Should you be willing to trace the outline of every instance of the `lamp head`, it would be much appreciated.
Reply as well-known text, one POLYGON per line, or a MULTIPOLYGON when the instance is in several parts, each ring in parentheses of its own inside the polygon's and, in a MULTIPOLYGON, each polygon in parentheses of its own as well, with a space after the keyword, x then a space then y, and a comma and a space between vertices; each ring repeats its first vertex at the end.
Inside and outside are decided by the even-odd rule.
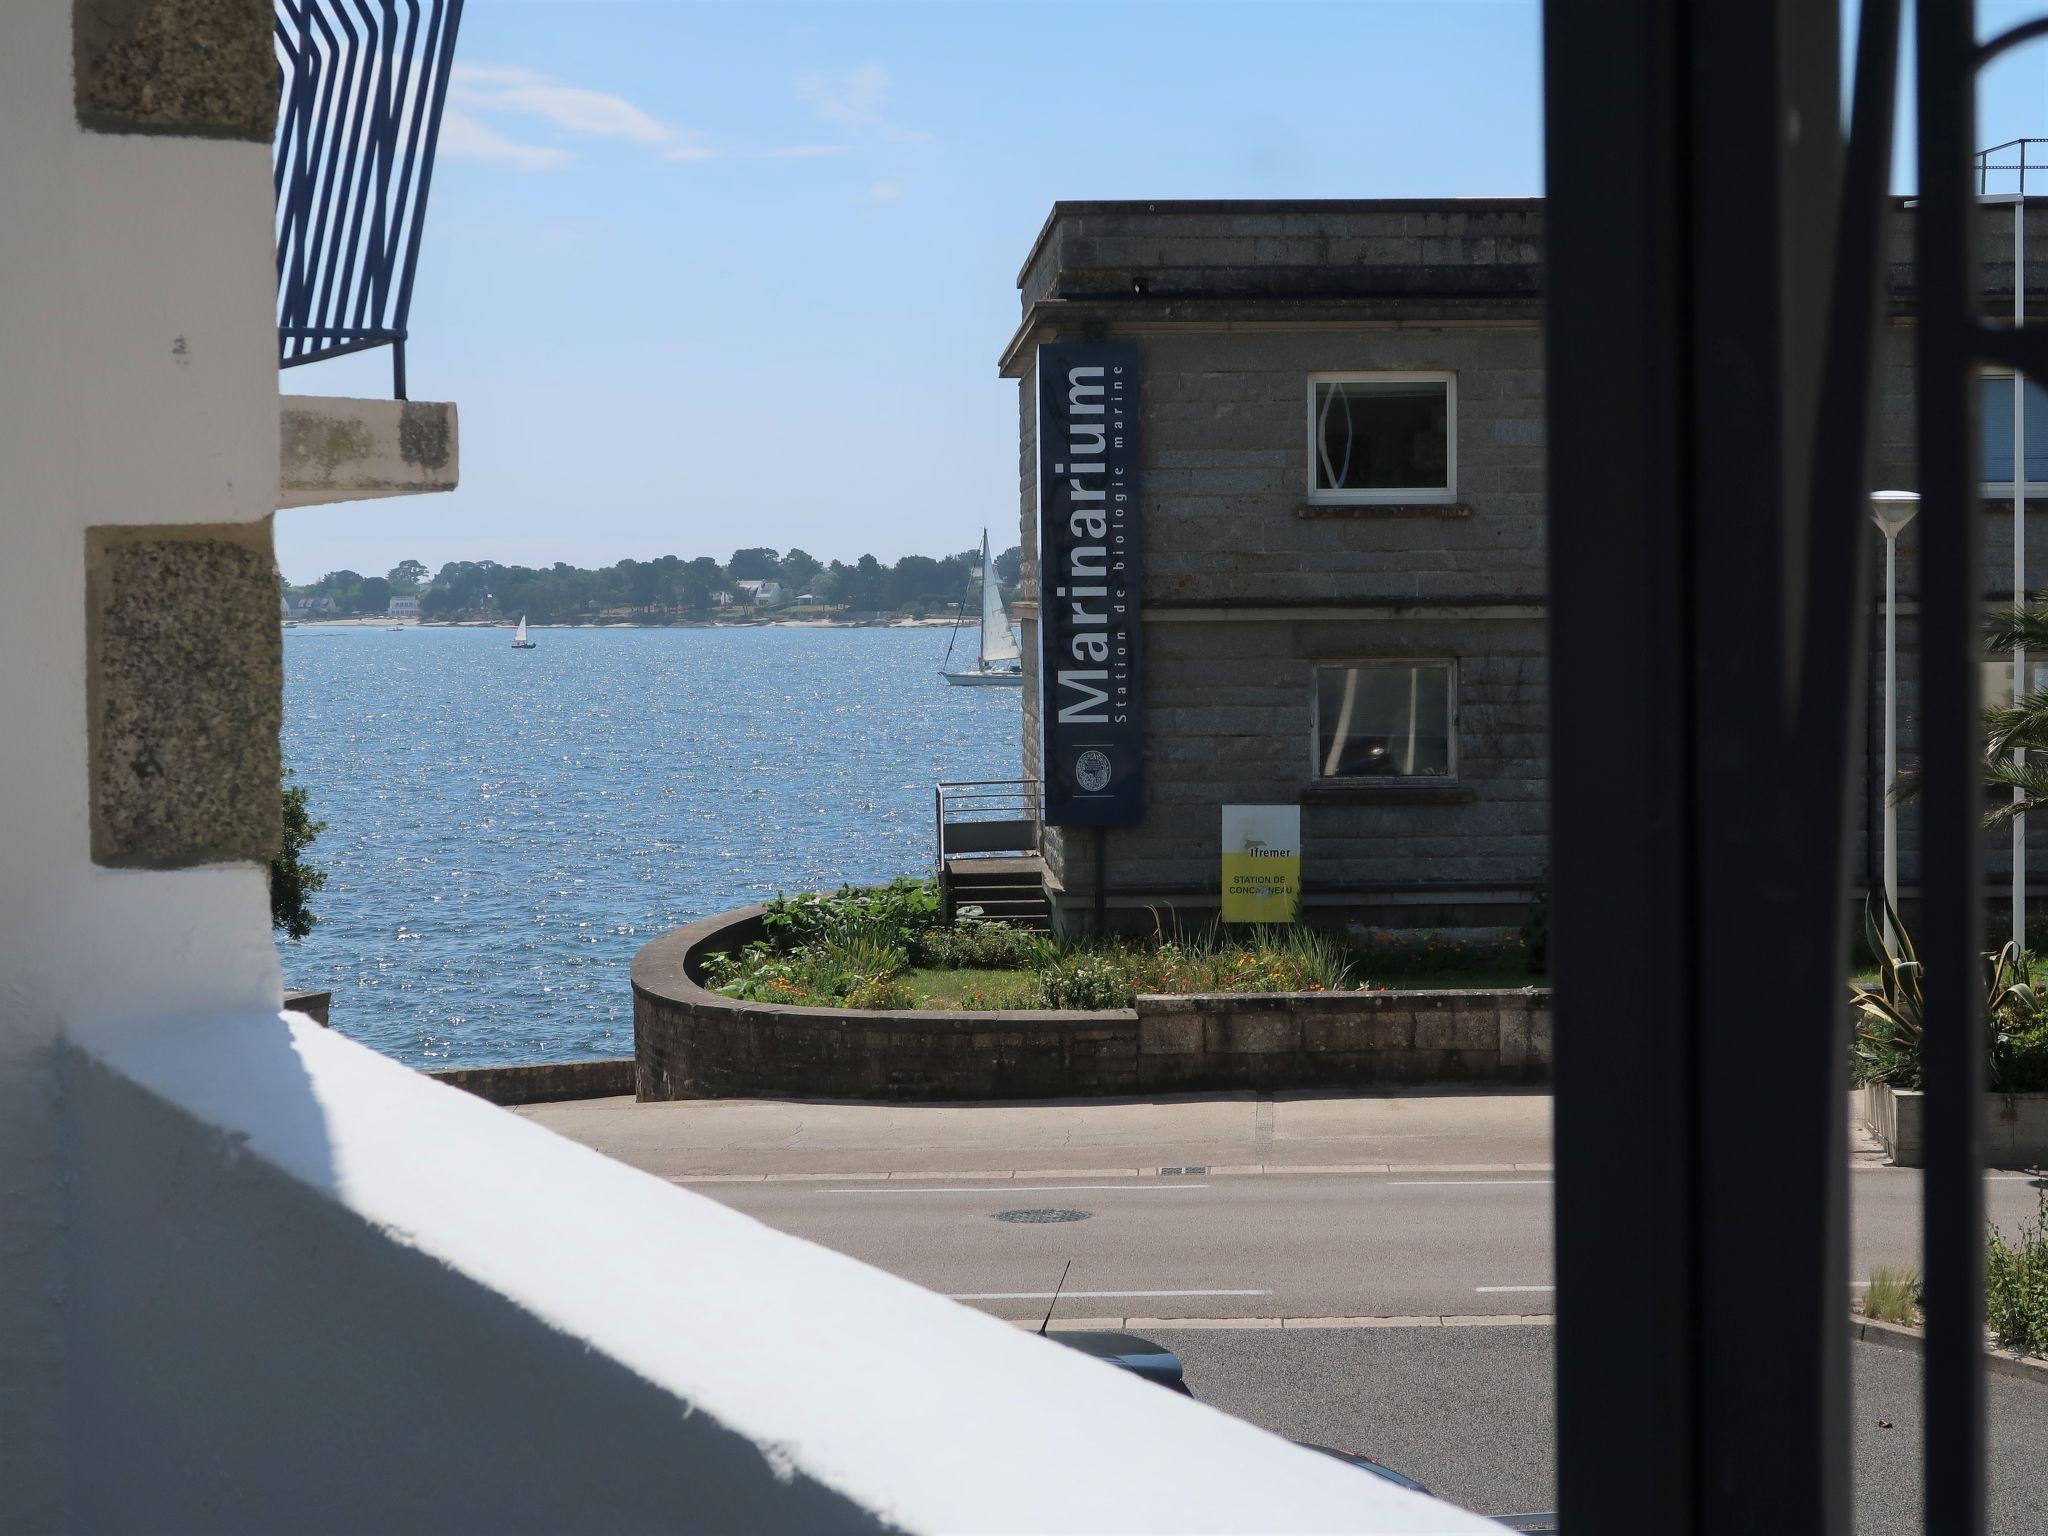
POLYGON ((1913 519, 1917 512, 1921 498, 1918 492, 1895 490, 1880 490, 1870 494, 1870 509, 1873 520, 1887 539, 1895 538, 1913 519))

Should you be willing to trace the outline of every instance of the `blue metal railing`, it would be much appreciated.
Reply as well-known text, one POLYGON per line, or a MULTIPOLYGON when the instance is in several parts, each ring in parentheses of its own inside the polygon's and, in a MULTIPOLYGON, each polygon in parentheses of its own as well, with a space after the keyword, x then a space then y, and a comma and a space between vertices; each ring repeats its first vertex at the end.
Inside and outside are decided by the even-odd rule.
POLYGON ((387 345, 393 349, 394 395, 406 398, 405 350, 414 277, 463 0, 276 0, 275 34, 283 81, 275 159, 279 361, 286 368, 387 345))

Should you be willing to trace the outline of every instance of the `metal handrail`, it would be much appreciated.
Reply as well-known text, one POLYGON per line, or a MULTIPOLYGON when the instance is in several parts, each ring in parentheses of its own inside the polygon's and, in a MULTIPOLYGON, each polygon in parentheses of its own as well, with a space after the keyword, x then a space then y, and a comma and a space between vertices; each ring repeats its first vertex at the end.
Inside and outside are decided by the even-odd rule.
POLYGON ((393 349, 394 396, 407 397, 405 352, 414 279, 463 0, 275 0, 274 34, 283 80, 274 163, 278 290, 279 366, 290 367, 383 346, 393 349))
MULTIPOLYGON (((1038 852, 1038 828, 1041 824, 1042 782, 1033 778, 977 781, 944 781, 935 785, 935 866, 943 877, 947 855, 946 827, 978 823, 1029 823, 1033 826, 1032 848, 1007 850, 1014 853, 1038 852)), ((977 850, 997 853, 1004 850, 977 850)))
POLYGON ((1989 195, 1989 178, 1994 173, 2016 173, 2018 185, 2013 190, 2021 197, 2027 196, 2027 178, 2029 171, 2048 175, 2048 138, 2022 136, 1978 151, 1975 156, 1978 196, 1989 195), (1994 162, 1993 156, 2016 150, 2016 158, 2002 164, 1994 162), (2035 149, 2031 158, 2029 148, 2035 149))

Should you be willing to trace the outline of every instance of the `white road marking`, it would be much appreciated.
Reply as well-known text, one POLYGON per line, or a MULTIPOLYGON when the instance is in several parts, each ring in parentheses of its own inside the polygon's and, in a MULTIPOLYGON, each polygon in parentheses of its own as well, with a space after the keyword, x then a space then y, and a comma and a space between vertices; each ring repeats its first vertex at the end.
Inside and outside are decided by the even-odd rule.
POLYGON ((1121 1191, 1158 1192, 1204 1189, 1210 1187, 1205 1183, 1171 1183, 1114 1185, 1106 1184, 1062 1185, 1046 1186, 910 1187, 898 1186, 830 1189, 826 1193, 837 1194, 921 1195, 926 1194, 1011 1194, 1020 1193, 1121 1191))
POLYGON ((1550 1186, 1553 1182, 1549 1179, 1435 1179, 1431 1180, 1388 1180, 1386 1187, 1428 1187, 1432 1188, 1513 1185, 1550 1186))
MULTIPOLYGON (((1164 1290, 1067 1290, 1057 1293, 1062 1298, 1157 1298, 1263 1296, 1274 1294, 1270 1289, 1168 1289, 1164 1290)), ((975 1301, 1017 1300, 1052 1300, 1056 1292, 1009 1292, 1005 1293, 950 1293, 948 1299, 975 1301)))
POLYGON ((1508 1285, 1504 1286, 1478 1286, 1474 1288, 1476 1293, 1485 1294, 1551 1292, 1555 1290, 1555 1285, 1508 1285))

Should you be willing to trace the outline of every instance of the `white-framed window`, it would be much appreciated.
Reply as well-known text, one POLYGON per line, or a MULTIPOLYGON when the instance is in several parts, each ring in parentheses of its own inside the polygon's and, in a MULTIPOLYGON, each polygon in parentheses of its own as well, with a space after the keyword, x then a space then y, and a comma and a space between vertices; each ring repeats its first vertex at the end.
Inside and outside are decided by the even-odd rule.
POLYGON ((1308 486, 1310 502, 1336 504, 1452 503, 1456 498, 1456 375, 1450 372, 1376 372, 1368 373, 1312 373, 1308 380, 1308 486))
POLYGON ((1317 662, 1314 668, 1313 723, 1314 777, 1319 780, 1454 780, 1457 775, 1457 662, 1447 659, 1374 659, 1317 662))
MULTIPOLYGON (((1987 371, 1979 377, 1979 409, 1981 493, 1988 497, 2008 498, 2013 495, 2014 375, 2009 371, 1987 371)), ((2048 387, 2030 378, 2024 395, 2025 433, 2024 473, 2026 493, 2031 498, 2048 497, 2048 387)))

